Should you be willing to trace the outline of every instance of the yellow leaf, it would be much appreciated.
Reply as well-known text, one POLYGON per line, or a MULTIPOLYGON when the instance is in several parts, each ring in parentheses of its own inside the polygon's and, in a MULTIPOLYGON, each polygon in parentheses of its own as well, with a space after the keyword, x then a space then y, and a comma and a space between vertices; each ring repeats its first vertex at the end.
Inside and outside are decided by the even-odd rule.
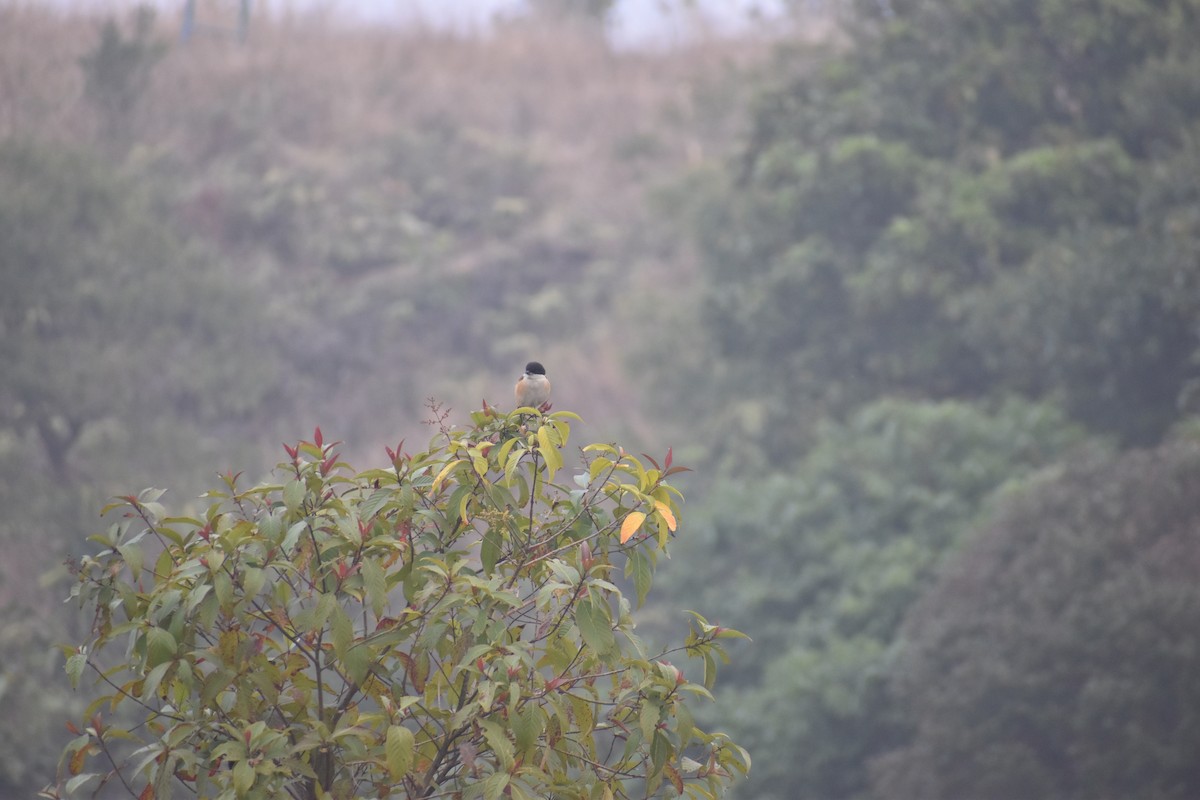
POLYGON ((437 491, 442 482, 453 469, 460 464, 463 463, 463 459, 454 459, 445 465, 433 481, 431 488, 432 491, 437 491))
POLYGON ((396 782, 409 773, 412 768, 415 745, 415 738, 413 733, 407 728, 397 725, 391 725, 387 730, 385 740, 385 753, 387 769, 392 780, 396 782))
POLYGON ((635 511, 629 513, 623 522, 620 530, 619 541, 622 544, 626 543, 641 526, 646 518, 646 513, 635 511))
POLYGON ((674 532, 677 526, 676 518, 668 505, 661 501, 656 499, 654 502, 656 509, 666 522, 669 531, 674 532))

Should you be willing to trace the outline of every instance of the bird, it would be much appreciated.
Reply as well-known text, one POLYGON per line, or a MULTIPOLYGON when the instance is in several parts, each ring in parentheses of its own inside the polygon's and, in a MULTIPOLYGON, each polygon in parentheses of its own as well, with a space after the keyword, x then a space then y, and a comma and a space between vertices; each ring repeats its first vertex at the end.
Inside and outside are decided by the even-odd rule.
POLYGON ((517 382, 515 388, 515 397, 518 408, 523 407, 541 408, 548 402, 551 391, 551 384, 541 363, 535 361, 527 362, 524 372, 517 382))

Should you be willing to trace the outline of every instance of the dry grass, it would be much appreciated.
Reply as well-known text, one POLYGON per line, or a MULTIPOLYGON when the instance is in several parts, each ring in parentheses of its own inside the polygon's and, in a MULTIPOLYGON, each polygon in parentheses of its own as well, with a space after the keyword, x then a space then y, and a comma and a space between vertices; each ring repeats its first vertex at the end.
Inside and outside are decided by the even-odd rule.
MULTIPOLYGON (((330 186, 361 186, 364 160, 356 156, 437 119, 450 120, 459 132, 526 151, 539 166, 539 214, 526 238, 559 244, 586 228, 589 264, 611 264, 601 282, 615 285, 605 307, 589 307, 574 340, 539 344, 540 357, 559 366, 554 374, 583 400, 570 408, 622 422, 650 438, 653 425, 628 410, 631 317, 657 302, 648 296, 687 281, 690 271, 685 248, 667 241, 646 207, 647 190, 707 160, 726 158, 738 136, 747 98, 738 78, 765 61, 770 48, 766 41, 709 39, 676 49, 651 52, 612 51, 600 38, 577 29, 514 20, 481 37, 416 28, 408 30, 337 26, 315 13, 253 20, 248 43, 210 35, 179 44, 176 18, 160 16, 157 35, 168 46, 128 123, 136 144, 119 155, 168 165, 185 185, 180 195, 201 198, 232 175, 260 180, 268 172, 316 174, 330 186)), ((103 113, 85 94, 80 59, 97 46, 101 18, 60 13, 33 4, 0 2, 0 136, 18 135, 102 145, 103 113)), ((448 253, 438 269, 469 273, 480 264, 497 264, 496 251, 509 245, 484 239, 448 253)), ((485 372, 456 382, 475 398, 495 380, 485 372)), ((362 398, 364 409, 378 401, 362 398)))
MULTIPOLYGON (((582 200, 610 198, 622 209, 648 172, 661 174, 705 157, 731 133, 738 109, 731 104, 727 120, 705 119, 696 107, 697 89, 757 61, 765 49, 762 42, 713 40, 677 50, 653 53, 615 53, 598 38, 569 28, 512 22, 483 38, 427 30, 392 30, 338 27, 312 15, 255 20, 247 45, 211 36, 176 46, 175 19, 159 18, 160 37, 172 45, 137 113, 141 141, 202 162, 242 143, 229 128, 235 120, 256 125, 253 135, 318 159, 323 152, 331 158, 431 118, 444 117, 494 136, 525 142, 551 170, 563 173, 565 190, 582 200), (640 148, 653 154, 630 169, 619 157, 640 148)), ((79 61, 97 42, 99 21, 84 14, 65 14, 31 4, 0 4, 0 135, 18 134, 82 141, 95 135, 94 111, 85 101, 79 61)))

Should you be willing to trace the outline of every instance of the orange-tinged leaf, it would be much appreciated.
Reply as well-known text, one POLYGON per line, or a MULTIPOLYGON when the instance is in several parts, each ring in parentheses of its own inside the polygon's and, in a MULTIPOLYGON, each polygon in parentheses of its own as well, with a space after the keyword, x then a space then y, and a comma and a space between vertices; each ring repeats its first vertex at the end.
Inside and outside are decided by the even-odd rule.
POLYGON ((678 795, 682 796, 684 793, 684 786, 682 776, 674 766, 667 763, 664 767, 664 772, 674 787, 678 795))
POLYGON ((88 754, 88 747, 82 747, 74 753, 69 760, 68 769, 71 775, 78 775, 82 770, 88 754))
POLYGON ((665 503, 659 500, 654 500, 656 509, 666 522, 668 529, 672 532, 676 531, 677 524, 677 520, 669 506, 665 503))
POLYGON ((138 800, 154 800, 155 794, 153 784, 148 784, 139 795, 138 800))
POLYGON ((639 511, 629 512, 621 526, 619 537, 619 542, 622 544, 626 543, 641 526, 646 518, 646 514, 639 511))

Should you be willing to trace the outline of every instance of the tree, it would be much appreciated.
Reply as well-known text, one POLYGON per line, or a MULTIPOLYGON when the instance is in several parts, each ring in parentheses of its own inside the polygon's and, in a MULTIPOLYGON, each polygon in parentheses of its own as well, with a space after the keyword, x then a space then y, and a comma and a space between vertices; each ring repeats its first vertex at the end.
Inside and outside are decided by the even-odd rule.
POLYGON ((132 33, 124 37, 116 20, 111 18, 104 23, 99 41, 92 51, 79 60, 85 79, 85 94, 96 107, 103 136, 113 143, 127 143, 135 126, 137 106, 150 80, 154 67, 167 52, 167 45, 154 37, 155 10, 149 6, 139 6, 132 13, 132 33))
POLYGON ((563 20, 571 20, 595 24, 603 24, 610 15, 617 0, 531 0, 530 4, 534 12, 548 19, 563 20))
POLYGON ((390 467, 354 473, 317 429, 312 441, 289 447, 277 483, 243 489, 233 474, 195 517, 171 515, 160 503, 161 489, 119 500, 127 519, 94 538, 102 550, 80 561, 74 597, 94 614, 93 634, 68 652, 67 671, 75 684, 90 670, 104 690, 64 755, 64 777, 48 797, 74 796, 99 782, 118 780, 133 797, 167 797, 173 785, 208 798, 503 797, 613 798, 656 795, 667 787, 693 797, 715 797, 734 774, 748 771, 749 756, 725 736, 696 728, 687 700, 709 696, 724 639, 742 636, 694 615, 685 644, 652 657, 635 634, 630 607, 645 600, 656 564, 677 527, 679 493, 666 480, 681 467, 637 460, 611 444, 584 447, 582 468, 572 481, 560 484, 572 413, 500 416, 485 407, 467 428, 442 427, 430 450, 412 455, 388 448, 390 467), (698 658, 703 679, 694 683, 668 657, 698 658), (622 570, 637 594, 631 603, 614 582, 622 570), (98 773, 87 768, 96 759, 107 765, 98 773))
POLYGON ((930 403, 883 400, 859 410, 844 424, 826 423, 796 469, 767 478, 725 482, 712 493, 710 513, 693 515, 691 546, 677 557, 684 569, 666 575, 665 592, 705 606, 720 602, 726 622, 752 635, 755 645, 737 654, 713 712, 758 757, 754 774, 734 791, 739 796, 770 800, 862 797, 867 790, 869 760, 905 740, 908 725, 891 697, 887 679, 907 611, 928 590, 945 559, 987 513, 997 491, 1026 479, 1084 443, 1082 432, 1052 407, 1013 400, 990 412, 961 402, 930 403))
POLYGON ((760 439, 771 457, 811 442, 813 418, 842 414, 884 394, 969 400, 1013 393, 1060 403, 1078 422, 1132 444, 1154 444, 1178 417, 1179 402, 1191 391, 1200 343, 1192 323, 1198 312, 1196 157, 1200 96, 1196 54, 1200 39, 1200 3, 1195 0, 1055 0, 917 0, 883 3, 863 0, 850 47, 819 59, 798 49, 781 56, 753 110, 751 135, 737 163, 698 196, 695 229, 705 267, 703 326, 719 363, 704 362, 704 378, 728 389, 718 409, 737 409, 747 385, 758 386, 756 427, 724 425, 733 435, 783 429, 760 439), (806 408, 810 424, 786 426, 798 404, 806 408), (1045 291, 1053 285, 1060 305, 1052 308, 1045 291))
POLYGON ((955 559, 904 624, 902 651, 891 677, 893 691, 915 730, 910 740, 874 765, 875 796, 892 800, 1004 800, 1015 797, 1054 797, 1069 800, 1104 797, 1189 798, 1200 792, 1195 746, 1200 737, 1200 689, 1194 679, 1200 658, 1200 594, 1195 578, 1200 553, 1195 534, 1200 517, 1200 448, 1194 438, 1113 459, 1088 459, 1008 497, 995 519, 955 559))
POLYGON ((0 320, 0 501, 11 510, 0 523, 0 541, 7 554, 0 568, 0 639, 25 643, 25 653, 11 650, 0 665, 0 716, 28 723, 0 728, 0 796, 30 796, 52 771, 61 728, 50 721, 75 702, 63 686, 56 694, 53 642, 62 640, 66 623, 57 610, 47 578, 67 576, 54 567, 78 542, 73 533, 92 523, 89 512, 128 480, 145 481, 155 474, 170 473, 177 485, 196 480, 203 453, 224 447, 246 455, 255 442, 247 433, 269 399, 272 415, 286 414, 277 359, 270 359, 270 312, 244 268, 234 282, 219 259, 179 238, 152 184, 114 167, 97 152, 9 137, 0 146, 0 320))
MULTIPOLYGON (((0 143, 0 178, 7 188, 0 200, 0 368, 6 377, 0 389, 0 447, 8 436, 39 453, 47 471, 62 480, 90 474, 100 457, 109 471, 115 441, 124 444, 153 436, 160 444, 170 435, 195 442, 194 431, 185 431, 184 421, 204 424, 209 430, 246 421, 269 400, 281 400, 281 380, 268 343, 282 335, 270 333, 263 294, 245 269, 231 282, 233 269, 181 239, 157 203, 153 187, 119 172, 93 152, 10 139, 0 143), (156 430, 163 420, 171 420, 170 431, 156 430), (94 452, 80 456, 89 443, 94 452)), ((175 454, 169 446, 138 451, 136 460, 158 468, 175 454)))

